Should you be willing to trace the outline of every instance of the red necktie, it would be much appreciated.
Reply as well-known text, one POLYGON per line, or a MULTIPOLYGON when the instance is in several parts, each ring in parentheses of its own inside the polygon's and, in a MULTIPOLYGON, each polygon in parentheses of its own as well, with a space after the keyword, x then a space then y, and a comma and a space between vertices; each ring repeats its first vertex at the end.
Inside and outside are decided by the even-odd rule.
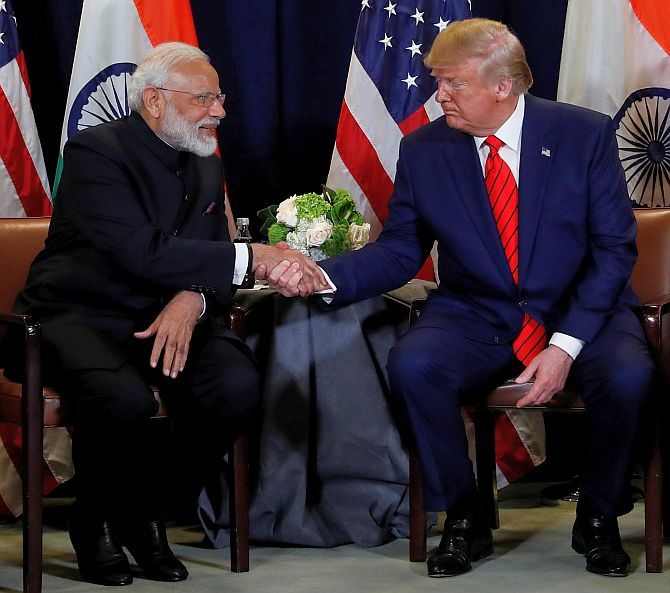
MULTIPOLYGON (((489 136, 484 142, 490 149, 485 165, 485 183, 506 257, 515 282, 518 283, 518 188, 514 177, 510 168, 498 153, 504 143, 495 136, 489 136)), ((531 360, 546 347, 546 332, 543 326, 525 313, 523 324, 520 332, 513 342, 513 347, 515 355, 524 365, 528 365, 531 360)))

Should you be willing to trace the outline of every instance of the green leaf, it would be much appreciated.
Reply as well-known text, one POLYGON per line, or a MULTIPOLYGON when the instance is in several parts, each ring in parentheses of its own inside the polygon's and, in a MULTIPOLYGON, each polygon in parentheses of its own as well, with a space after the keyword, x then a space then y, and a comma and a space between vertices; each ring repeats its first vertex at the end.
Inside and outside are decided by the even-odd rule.
POLYGON ((285 241, 287 235, 292 229, 280 223, 275 223, 269 226, 267 234, 269 243, 273 245, 277 244, 278 242, 285 241))
POLYGON ((338 224, 332 228, 331 237, 323 243, 320 249, 329 257, 345 253, 351 250, 351 245, 348 238, 348 225, 344 224, 338 224))

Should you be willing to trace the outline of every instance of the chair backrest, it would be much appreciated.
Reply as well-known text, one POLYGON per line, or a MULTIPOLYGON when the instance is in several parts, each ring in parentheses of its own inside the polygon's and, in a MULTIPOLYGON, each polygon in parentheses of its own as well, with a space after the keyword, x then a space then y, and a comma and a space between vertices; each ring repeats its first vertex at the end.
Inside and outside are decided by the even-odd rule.
POLYGON ((638 259, 632 274, 632 287, 643 303, 648 302, 658 296, 670 293, 670 208, 654 208, 634 210, 638 225, 637 238, 638 259))
POLYGON ((30 265, 37 254, 43 248, 50 221, 50 217, 37 217, 35 218, 0 218, 0 312, 6 313, 10 311, 17 294, 24 286, 30 265))

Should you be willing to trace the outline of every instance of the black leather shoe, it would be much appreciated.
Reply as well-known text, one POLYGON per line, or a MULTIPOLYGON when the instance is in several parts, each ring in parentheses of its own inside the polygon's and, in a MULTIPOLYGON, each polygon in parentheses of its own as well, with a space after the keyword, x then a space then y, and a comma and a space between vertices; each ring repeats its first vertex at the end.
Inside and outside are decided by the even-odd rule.
POLYGON ((188 571, 181 561, 176 558, 169 546, 164 524, 157 520, 141 522, 137 525, 126 525, 120 530, 121 541, 127 548, 147 577, 153 580, 169 582, 184 581, 188 576, 188 571))
POLYGON ((83 579, 92 583, 110 586, 121 586, 131 584, 133 580, 128 560, 108 522, 91 520, 79 515, 74 515, 68 522, 70 538, 76 553, 79 569, 83 579))
POLYGON ((630 557, 624 550, 621 543, 618 527, 617 520, 603 516, 596 517, 577 517, 573 527, 572 536, 572 547, 577 553, 585 555, 587 571, 604 576, 623 577, 628 575, 630 564, 630 557))
POLYGON ((465 573, 471 570, 471 562, 487 557, 493 552, 493 547, 491 531, 488 527, 477 525, 474 519, 465 519, 445 520, 444 532, 438 548, 431 553, 427 561, 428 577, 443 577, 454 576, 465 573))

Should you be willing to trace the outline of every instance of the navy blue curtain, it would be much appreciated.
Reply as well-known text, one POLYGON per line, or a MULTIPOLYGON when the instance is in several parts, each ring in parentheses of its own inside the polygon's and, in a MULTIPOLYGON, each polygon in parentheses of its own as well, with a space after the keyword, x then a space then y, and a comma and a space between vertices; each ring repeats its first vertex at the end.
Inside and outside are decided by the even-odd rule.
MULTIPOLYGON (((255 211, 292 194, 319 189, 327 176, 354 35, 361 4, 360 0, 340 0, 334 3, 314 0, 190 0, 201 49, 210 55, 227 94, 227 115, 220 128, 222 156, 228 177, 228 188, 233 209, 237 215, 248 216, 255 224, 255 211)), ((49 175, 53 179, 59 148, 60 135, 81 10, 83 0, 15 0, 14 5, 33 90, 33 105, 49 175)), ((473 15, 498 19, 510 25, 524 42, 535 80, 532 92, 540 97, 555 98, 567 0, 540 2, 533 0, 472 0, 473 15)))

